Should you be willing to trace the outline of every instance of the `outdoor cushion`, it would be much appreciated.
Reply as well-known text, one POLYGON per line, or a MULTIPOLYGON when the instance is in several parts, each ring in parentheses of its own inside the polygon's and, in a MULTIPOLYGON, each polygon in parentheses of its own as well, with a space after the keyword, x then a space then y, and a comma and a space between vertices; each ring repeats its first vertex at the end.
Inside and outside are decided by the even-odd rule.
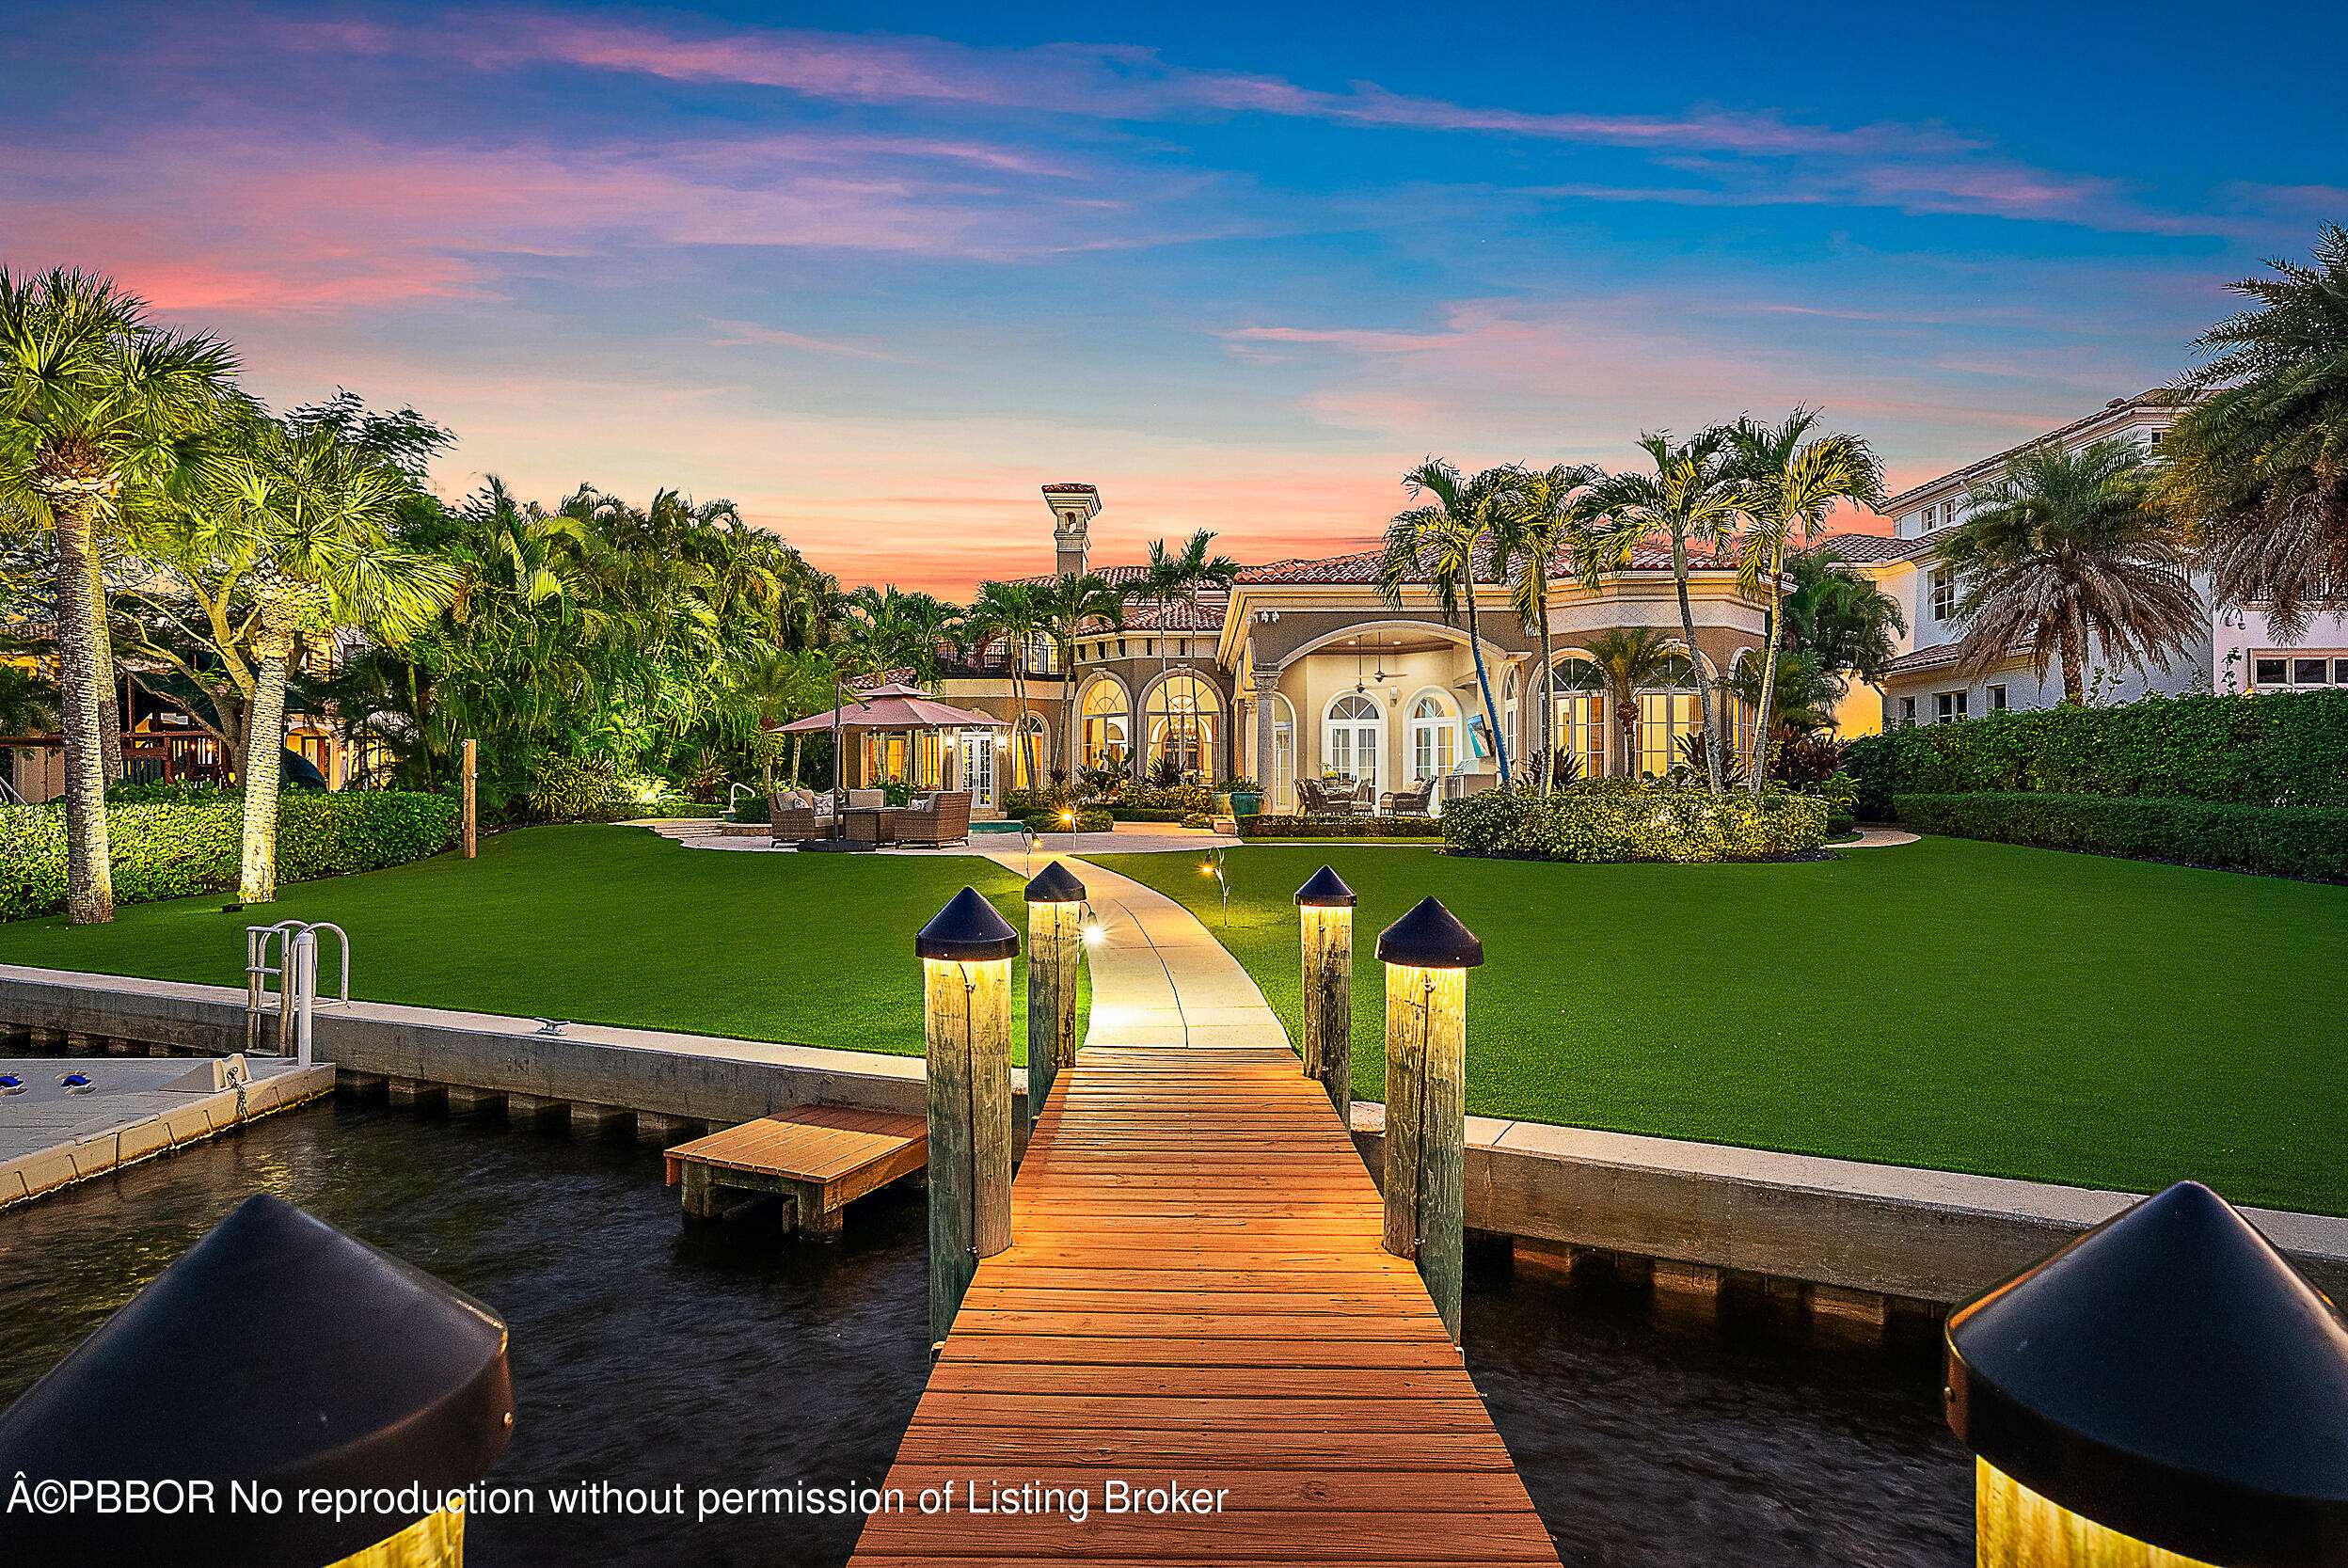
POLYGON ((934 812, 936 805, 936 797, 930 796, 912 802, 903 809, 913 813, 934 812))
POLYGON ((878 809, 885 806, 885 792, 879 789, 850 789, 846 797, 849 809, 858 810, 878 809))

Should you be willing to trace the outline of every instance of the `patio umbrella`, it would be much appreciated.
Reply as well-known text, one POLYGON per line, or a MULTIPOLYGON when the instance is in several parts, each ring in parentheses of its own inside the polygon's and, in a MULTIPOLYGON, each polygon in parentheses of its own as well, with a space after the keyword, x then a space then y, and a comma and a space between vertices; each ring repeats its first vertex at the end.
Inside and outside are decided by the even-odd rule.
POLYGON ((841 765, 839 737, 843 730, 891 731, 950 730, 972 728, 1008 727, 1007 721, 985 713, 959 708, 939 701, 920 689, 898 683, 887 683, 868 689, 831 710, 774 728, 777 734, 828 733, 833 736, 833 835, 840 833, 841 765))

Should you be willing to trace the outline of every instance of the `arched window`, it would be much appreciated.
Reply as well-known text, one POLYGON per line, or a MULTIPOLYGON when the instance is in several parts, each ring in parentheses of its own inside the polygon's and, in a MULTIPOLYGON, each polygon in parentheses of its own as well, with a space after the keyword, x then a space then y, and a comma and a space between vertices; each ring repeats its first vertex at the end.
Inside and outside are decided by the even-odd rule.
POLYGON ((1277 812, 1293 810, 1294 806, 1293 785, 1295 758, 1295 721, 1293 708, 1286 698, 1276 693, 1273 698, 1274 777, 1258 781, 1272 791, 1272 809, 1277 812))
POLYGON ((1411 715, 1412 756, 1412 779, 1421 781, 1443 777, 1456 769, 1458 724, 1454 714, 1442 697, 1431 692, 1423 694, 1414 703, 1411 715))
POLYGON ((1373 790, 1379 785, 1380 735, 1384 724, 1375 699, 1365 694, 1346 692, 1329 704, 1325 720, 1323 771, 1351 782, 1367 782, 1373 790))
POLYGON ((1514 758, 1527 757, 1540 744, 1536 725, 1531 727, 1534 733, 1524 733, 1519 726, 1519 694, 1521 682, 1519 667, 1512 664, 1507 669, 1503 684, 1501 726, 1514 758))
POLYGON ((1123 769, 1131 760, 1130 713, 1124 691, 1115 680, 1098 678, 1087 689, 1081 703, 1082 762, 1084 767, 1123 769))
POLYGON ((1639 769, 1642 774, 1662 775, 1681 759, 1678 743, 1684 736, 1697 733, 1701 727, 1701 703, 1698 693, 1696 665, 1683 657, 1668 660, 1660 678, 1639 691, 1639 769))
POLYGON ((1610 728, 1603 680, 1594 665, 1580 657, 1560 658, 1551 684, 1560 750, 1579 759, 1581 777, 1600 777, 1615 770, 1609 763, 1618 751, 1610 728))
POLYGON ((1194 674, 1177 673, 1163 681, 1150 693, 1148 714, 1149 755, 1153 768, 1168 757, 1184 775, 1196 775, 1208 783, 1216 765, 1216 739, 1221 710, 1220 697, 1213 686, 1194 674))
POLYGON ((1012 757, 1013 788, 1035 789, 1037 780, 1048 778, 1054 764, 1046 720, 1042 714, 1029 712, 1008 736, 1012 757))

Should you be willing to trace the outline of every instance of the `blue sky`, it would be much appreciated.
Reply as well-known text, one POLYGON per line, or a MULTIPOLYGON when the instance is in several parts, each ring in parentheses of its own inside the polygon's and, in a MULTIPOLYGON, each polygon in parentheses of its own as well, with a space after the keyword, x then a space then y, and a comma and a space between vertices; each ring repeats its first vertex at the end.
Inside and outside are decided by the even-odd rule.
POLYGON ((12 266, 79 265, 116 273, 172 321, 232 338, 257 391, 281 404, 347 388, 433 413, 464 437, 435 476, 452 496, 491 471, 547 499, 582 480, 641 499, 657 483, 734 499, 841 576, 964 593, 974 579, 1047 563, 1041 482, 1087 479, 1103 488, 1103 554, 1203 525, 1251 561, 1357 546, 1403 502, 1395 476, 1429 451, 1461 462, 1625 461, 1636 434, 1812 403, 1879 443, 1897 483, 1918 480, 2177 373, 2189 338, 2230 307, 2222 286, 2348 215, 2348 148, 2328 96, 2225 71, 2249 47, 2338 59, 2348 34, 2340 7, 2264 8, 2220 37, 2183 8, 1312 7, 92 7, 26 13, 0 45, 0 257, 12 266))

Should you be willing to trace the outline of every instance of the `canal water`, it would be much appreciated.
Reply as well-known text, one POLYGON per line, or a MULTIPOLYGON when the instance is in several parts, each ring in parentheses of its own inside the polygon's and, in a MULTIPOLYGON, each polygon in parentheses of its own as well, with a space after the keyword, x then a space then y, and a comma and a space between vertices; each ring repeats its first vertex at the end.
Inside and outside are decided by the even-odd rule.
MULTIPOLYGON (((246 1195, 269 1191, 476 1295, 508 1320, 516 1393, 516 1434, 492 1481, 541 1495, 534 1518, 473 1516, 467 1547, 472 1568, 653 1568, 675 1563, 835 1565, 847 1559, 859 1525, 853 1518, 690 1519, 699 1488, 867 1482, 883 1473, 923 1386, 926 1304, 925 1215, 919 1195, 881 1195, 856 1207, 840 1244, 791 1242, 754 1220, 687 1235, 656 1152, 343 1101, 259 1121, 242 1132, 0 1213, 0 1405, 11 1400, 246 1195), (657 1495, 681 1485, 689 1516, 549 1514, 547 1493, 603 1481, 657 1495)), ((1971 1561, 1971 1468, 1939 1419, 1937 1370, 1928 1342, 1857 1345, 1817 1337, 1762 1314, 1678 1314, 1612 1281, 1502 1265, 1475 1275, 1466 1302, 1469 1365, 1567 1565, 1605 1568, 1948 1565, 1971 1561)), ((226 1331, 269 1332, 271 1303, 258 1300, 226 1331)))

